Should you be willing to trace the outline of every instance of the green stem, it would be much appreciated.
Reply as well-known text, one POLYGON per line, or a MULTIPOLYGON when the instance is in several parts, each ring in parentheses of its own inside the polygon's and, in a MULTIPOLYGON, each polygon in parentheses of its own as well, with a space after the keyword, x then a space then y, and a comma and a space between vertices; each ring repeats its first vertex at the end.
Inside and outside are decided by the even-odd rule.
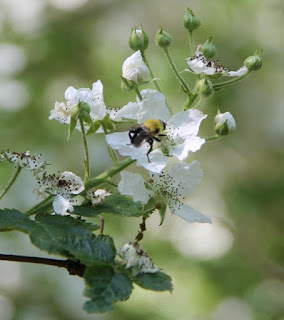
POLYGON ((189 39, 190 51, 192 58, 195 54, 195 46, 193 34, 193 31, 189 31, 189 39))
POLYGON ((140 101, 144 100, 143 99, 141 94, 138 88, 138 86, 135 86, 135 90, 137 94, 137 96, 138 96, 140 101))
POLYGON ((0 199, 2 199, 7 192, 11 187, 17 178, 22 169, 23 168, 18 165, 17 168, 16 172, 14 174, 8 183, 7 186, 6 185, 0 195, 0 199))
POLYGON ((88 181, 90 177, 90 170, 89 155, 86 136, 83 120, 83 119, 80 118, 79 120, 81 128, 82 134, 82 139, 84 147, 84 152, 85 156, 84 163, 84 183, 86 184, 88 181))
MULTIPOLYGON (((145 54, 143 51, 142 57, 144 62, 148 68, 150 72, 151 78, 154 79, 155 79, 154 75, 151 69, 147 59, 146 58, 145 54)), ((157 81, 155 80, 153 80, 154 83, 158 91, 162 93, 162 91, 157 81)), ((169 105, 167 101, 165 101, 167 107, 170 112, 171 116, 173 113, 170 106, 169 105)))
POLYGON ((192 93, 194 94, 190 97, 189 95, 186 102, 184 106, 184 110, 188 110, 188 109, 192 108, 193 104, 197 98, 198 96, 198 94, 196 93, 192 93))
POLYGON ((86 186, 86 189, 83 194, 87 192, 88 190, 101 184, 106 182, 108 178, 109 178, 115 175, 136 161, 137 160, 132 160, 131 158, 127 158, 127 159, 119 163, 114 167, 106 171, 95 178, 94 178, 90 180, 89 181, 86 186))
POLYGON ((233 84, 241 80, 247 76, 250 72, 248 70, 248 72, 241 76, 237 78, 233 79, 227 81, 214 84, 213 85, 215 91, 219 90, 225 87, 233 84))
POLYGON ((168 48, 163 48, 165 52, 167 59, 173 71, 180 83, 185 93, 189 95, 190 96, 193 94, 178 71, 170 55, 168 48))
POLYGON ((223 136, 221 136, 216 134, 216 135, 209 137, 205 138, 206 142, 209 141, 215 140, 221 137, 223 136))
POLYGON ((28 210, 24 213, 28 216, 35 214, 41 211, 42 210, 49 209, 47 208, 51 207, 54 195, 49 195, 49 196, 28 210))
POLYGON ((197 102, 195 106, 194 104, 194 108, 196 109, 200 109, 202 106, 205 100, 203 97, 200 97, 198 102, 197 102))
MULTIPOLYGON (((131 158, 127 158, 127 159, 119 163, 114 167, 106 171, 98 176, 94 178, 89 180, 85 188, 85 191, 79 195, 85 196, 84 195, 88 192, 87 191, 92 188, 100 185, 106 182, 107 182, 108 178, 109 178, 115 175, 136 161, 137 160, 132 160, 131 158)), ((55 196, 51 195, 30 209, 25 212, 28 216, 36 214, 42 211, 46 211, 51 209, 52 207, 53 197, 55 196)))

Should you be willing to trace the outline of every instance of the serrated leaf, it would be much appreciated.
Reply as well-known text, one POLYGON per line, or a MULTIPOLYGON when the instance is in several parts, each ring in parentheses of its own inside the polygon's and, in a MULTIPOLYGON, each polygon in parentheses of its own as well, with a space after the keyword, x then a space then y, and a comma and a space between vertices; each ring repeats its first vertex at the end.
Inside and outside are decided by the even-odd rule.
POLYGON ((85 295, 92 299, 86 302, 83 308, 89 313, 100 313, 109 311, 113 309, 113 303, 117 301, 123 301, 129 298, 133 288, 132 282, 130 278, 124 273, 120 273, 115 271, 111 266, 107 265, 96 265, 87 268, 84 277, 86 286, 85 295))
POLYGON ((15 209, 3 209, 5 210, 0 210, 0 231, 8 231, 15 230, 20 231, 28 234, 33 227, 35 223, 26 216, 26 215, 19 211, 15 209))
POLYGON ((90 206, 92 205, 78 206, 74 207, 74 211, 72 212, 82 216, 96 216, 103 213, 107 213, 117 215, 129 217, 138 217, 143 215, 143 206, 141 202, 135 202, 129 197, 124 196, 119 194, 115 194, 105 198, 105 201, 101 204, 95 207, 90 206))
POLYGON ((67 237, 60 242, 65 251, 66 249, 72 257, 80 260, 80 262, 89 265, 103 263, 112 263, 116 255, 116 251, 113 240, 110 236, 106 235, 102 235, 96 236, 92 234, 82 237, 67 237))
POLYGON ((170 291, 170 293, 173 289, 172 280, 170 276, 160 271, 159 272, 153 273, 146 273, 140 274, 132 278, 135 283, 141 287, 145 289, 147 289, 155 291, 170 291))

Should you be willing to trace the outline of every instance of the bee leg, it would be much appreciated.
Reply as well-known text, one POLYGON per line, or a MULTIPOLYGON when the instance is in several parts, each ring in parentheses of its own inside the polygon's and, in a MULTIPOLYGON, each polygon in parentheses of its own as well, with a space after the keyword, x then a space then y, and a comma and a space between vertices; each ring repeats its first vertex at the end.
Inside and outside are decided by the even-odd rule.
POLYGON ((150 158, 149 160, 149 155, 153 149, 153 139, 149 139, 148 142, 150 145, 150 147, 147 153, 148 162, 151 163, 150 158))
POLYGON ((154 140, 160 142, 162 141, 158 138, 156 137, 155 137, 153 137, 154 140))
POLYGON ((168 136, 165 134, 160 134, 157 136, 161 137, 168 136))

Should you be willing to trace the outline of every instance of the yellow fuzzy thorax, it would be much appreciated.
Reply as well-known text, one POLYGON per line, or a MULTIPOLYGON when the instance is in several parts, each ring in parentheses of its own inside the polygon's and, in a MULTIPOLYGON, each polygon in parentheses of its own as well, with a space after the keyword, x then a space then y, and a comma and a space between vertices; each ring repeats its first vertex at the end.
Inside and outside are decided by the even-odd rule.
POLYGON ((150 120, 146 120, 143 124, 143 126, 147 128, 152 133, 159 133, 163 131, 164 130, 164 126, 162 122, 162 121, 155 119, 148 119, 150 120))

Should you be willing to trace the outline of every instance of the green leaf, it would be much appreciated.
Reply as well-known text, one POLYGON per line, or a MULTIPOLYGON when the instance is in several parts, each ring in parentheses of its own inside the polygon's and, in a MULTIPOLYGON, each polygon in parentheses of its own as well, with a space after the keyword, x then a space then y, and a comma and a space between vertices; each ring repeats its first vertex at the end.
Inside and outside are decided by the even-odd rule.
POLYGON ((102 235, 96 236, 92 234, 81 237, 75 236, 71 237, 69 236, 63 239, 60 243, 64 249, 68 251, 69 255, 73 258, 79 259, 83 263, 87 265, 97 264, 102 263, 112 263, 116 255, 116 251, 113 240, 110 236, 106 235, 102 235))
POLYGON ((143 206, 141 202, 135 202, 129 197, 124 196, 119 194, 114 194, 114 195, 106 197, 104 202, 96 207, 92 207, 91 205, 79 206, 74 207, 74 211, 72 212, 82 216, 96 216, 105 213, 129 217, 138 217, 143 215, 143 206))
POLYGON ((78 259, 83 263, 87 264, 102 263, 108 263, 112 262, 116 254, 116 250, 113 241, 111 237, 102 235, 97 237, 92 233, 94 226, 81 220, 77 220, 69 216, 49 215, 40 214, 36 216, 36 223, 31 232, 30 237, 33 244, 41 249, 53 254, 59 254, 71 259, 78 259))
POLYGON ((129 298, 133 288, 132 282, 130 278, 124 273, 120 273, 115 271, 111 266, 107 265, 94 265, 86 269, 84 276, 86 286, 85 295, 91 299, 84 304, 84 310, 90 313, 100 313, 109 311, 113 309, 113 303, 117 301, 123 301, 129 298))
POLYGON ((3 209, 5 210, 0 210, 0 231, 8 231, 15 230, 20 231, 28 234, 33 227, 35 223, 26 216, 26 215, 19 211, 15 209, 3 209))
POLYGON ((160 271, 159 272, 153 273, 146 273, 140 274, 132 278, 135 283, 141 287, 145 289, 147 289, 155 291, 170 291, 170 293, 173 289, 172 280, 170 276, 160 271))
POLYGON ((70 123, 68 133, 67 141, 68 143, 71 139, 71 136, 76 126, 77 122, 77 120, 76 120, 71 117, 70 119, 70 123))

